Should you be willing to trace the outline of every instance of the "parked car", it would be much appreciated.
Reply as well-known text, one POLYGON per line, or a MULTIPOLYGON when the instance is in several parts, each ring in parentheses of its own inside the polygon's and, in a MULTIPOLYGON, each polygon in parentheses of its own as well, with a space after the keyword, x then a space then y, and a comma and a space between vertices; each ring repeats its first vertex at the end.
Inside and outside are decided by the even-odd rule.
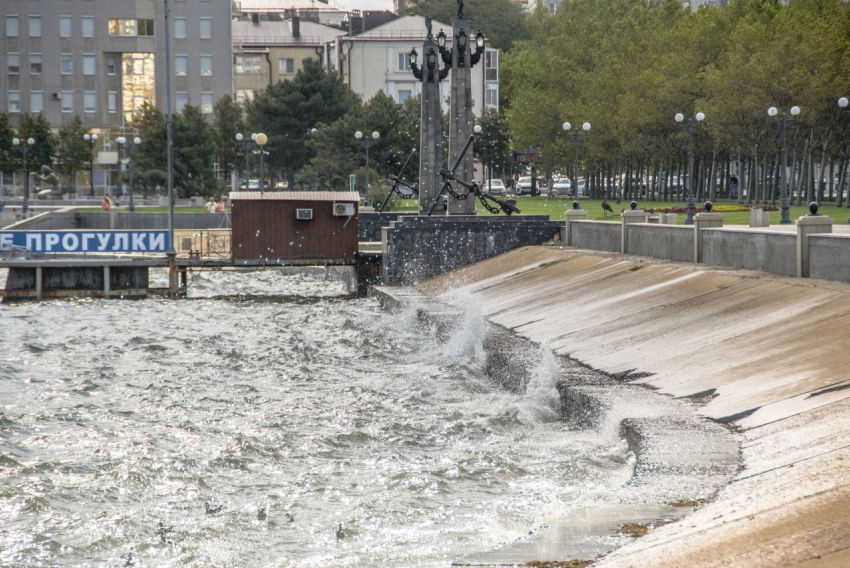
POLYGON ((483 185, 483 189, 493 195, 502 195, 506 194, 506 187, 504 183, 501 179, 494 179, 490 180, 485 180, 483 185))
POLYGON ((529 175, 524 177, 520 177, 516 183, 515 192, 516 195, 531 194, 532 192, 532 179, 529 175))
POLYGON ((567 195, 572 193, 572 184, 570 178, 562 177, 554 182, 553 187, 553 193, 556 195, 567 195))

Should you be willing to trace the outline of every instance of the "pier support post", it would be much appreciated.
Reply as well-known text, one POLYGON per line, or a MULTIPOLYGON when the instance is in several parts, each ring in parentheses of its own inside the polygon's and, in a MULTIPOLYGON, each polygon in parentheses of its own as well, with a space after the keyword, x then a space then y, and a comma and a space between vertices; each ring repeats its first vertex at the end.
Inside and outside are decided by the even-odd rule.
POLYGON ((812 203, 809 207, 812 214, 800 217, 797 222, 797 277, 809 277, 809 236, 813 234, 832 233, 833 220, 829 217, 817 213, 819 207, 817 203, 812 203))
POLYGON ((622 212, 621 248, 621 254, 628 254, 628 225, 636 223, 647 223, 648 214, 643 210, 638 210, 636 202, 632 201, 630 205, 631 209, 622 212))
POLYGON ((587 219, 587 211, 578 208, 578 204, 577 200, 574 204, 574 208, 566 211, 565 217, 566 221, 563 235, 561 240, 564 245, 568 246, 572 246, 571 231, 571 222, 585 220, 587 219))
POLYGON ((707 212, 695 214, 694 221, 694 254, 693 261, 696 263, 702 263, 703 247, 703 240, 702 231, 703 229, 723 227, 723 215, 719 213, 707 212))
POLYGON ((37 299, 41 300, 43 296, 43 267, 36 267, 35 272, 35 287, 36 291, 37 299))
POLYGON ((111 290, 111 285, 110 281, 111 271, 109 266, 103 266, 103 276, 104 282, 103 287, 104 297, 107 298, 109 297, 111 290))

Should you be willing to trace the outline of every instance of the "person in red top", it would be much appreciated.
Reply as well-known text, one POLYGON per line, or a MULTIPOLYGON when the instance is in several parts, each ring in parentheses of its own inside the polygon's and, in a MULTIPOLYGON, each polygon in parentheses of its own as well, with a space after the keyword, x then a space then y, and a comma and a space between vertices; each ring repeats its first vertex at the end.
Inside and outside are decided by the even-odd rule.
POLYGON ((110 211, 110 210, 112 206, 112 201, 109 196, 105 195, 102 200, 102 207, 104 211, 110 211))
POLYGON ((217 201, 216 206, 216 210, 215 208, 216 213, 224 213, 225 211, 225 202, 223 198, 219 198, 217 201))

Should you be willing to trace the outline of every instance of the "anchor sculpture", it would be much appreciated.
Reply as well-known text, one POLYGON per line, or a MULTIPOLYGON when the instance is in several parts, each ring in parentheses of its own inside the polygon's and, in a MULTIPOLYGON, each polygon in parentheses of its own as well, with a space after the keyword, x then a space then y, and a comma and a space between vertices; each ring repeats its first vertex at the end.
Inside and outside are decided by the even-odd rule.
POLYGON ((404 172, 416 152, 415 147, 402 166, 397 174, 391 174, 388 176, 392 183, 392 187, 383 201, 376 210, 381 213, 386 206, 393 194, 397 195, 402 199, 408 199, 416 197, 419 191, 418 184, 412 184, 403 179, 404 172), (398 186, 404 187, 411 191, 409 195, 403 194, 398 186))
MULTIPOLYGON (((497 197, 484 190, 476 181, 469 182, 458 177, 455 174, 463 160, 464 156, 471 146, 475 138, 475 134, 472 134, 453 165, 451 170, 440 169, 439 173, 443 179, 443 184, 440 192, 428 211, 428 217, 432 214, 438 204, 442 201, 443 195, 447 192, 458 200, 466 200, 472 195, 478 198, 484 208, 493 214, 497 214, 501 211, 509 216, 513 213, 521 213, 521 209, 517 208, 514 200, 504 200, 497 197), (456 191, 452 185, 452 181, 466 189, 466 192, 456 191), (488 201, 496 203, 498 207, 491 205, 488 201)), ((475 126, 475 133, 480 132, 480 126, 475 126)))

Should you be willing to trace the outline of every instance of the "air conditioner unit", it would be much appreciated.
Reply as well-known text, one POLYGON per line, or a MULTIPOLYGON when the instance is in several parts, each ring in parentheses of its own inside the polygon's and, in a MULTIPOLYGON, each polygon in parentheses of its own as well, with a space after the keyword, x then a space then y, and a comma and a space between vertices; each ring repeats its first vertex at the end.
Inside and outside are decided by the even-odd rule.
POLYGON ((60 95, 58 92, 54 92, 53 94, 52 92, 52 99, 54 100, 58 100, 60 99, 60 95))
POLYGON ((296 218, 299 220, 313 220, 313 209, 296 209, 296 218))
POLYGON ((350 217, 355 214, 355 208, 354 203, 343 203, 335 202, 333 205, 333 216, 343 216, 350 217))

